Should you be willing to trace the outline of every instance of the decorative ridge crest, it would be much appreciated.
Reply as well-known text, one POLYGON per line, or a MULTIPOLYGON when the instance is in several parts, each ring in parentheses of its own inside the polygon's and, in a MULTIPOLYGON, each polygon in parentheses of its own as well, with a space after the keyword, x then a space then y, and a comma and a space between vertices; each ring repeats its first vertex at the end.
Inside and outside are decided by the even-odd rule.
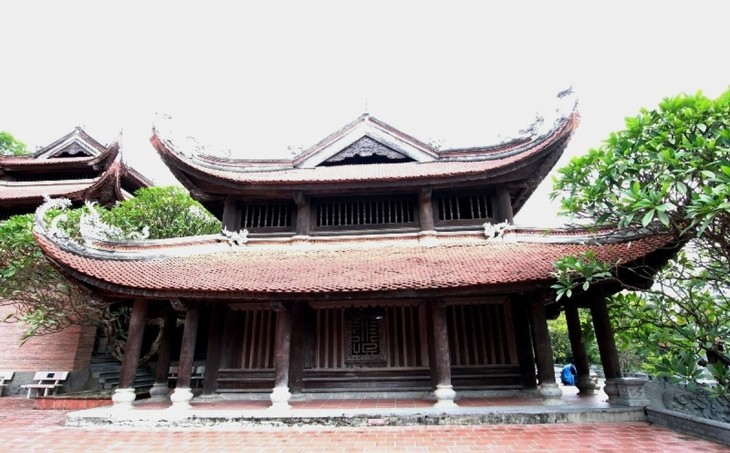
POLYGON ((604 227, 592 229, 588 228, 536 228, 508 226, 503 229, 503 238, 504 242, 559 244, 572 244, 595 245, 618 243, 644 239, 650 237, 663 236, 661 234, 646 228, 626 230, 619 230, 614 228, 604 227))
POLYGON ((178 256, 188 256, 201 253, 224 242, 221 236, 211 235, 197 238, 197 243, 180 243, 179 238, 168 240, 146 240, 148 233, 147 226, 142 231, 126 234, 116 227, 106 224, 100 217, 93 204, 86 202, 90 212, 83 214, 80 220, 80 230, 82 243, 71 237, 60 227, 60 223, 68 219, 67 215, 62 213, 53 218, 50 225, 46 225, 45 216, 52 209, 65 210, 72 205, 71 200, 64 198, 51 199, 46 196, 46 201, 37 208, 35 214, 34 232, 50 241, 64 251, 97 259, 112 260, 139 260, 178 256), (163 244, 168 245, 173 244, 173 247, 155 247, 163 244), (104 248, 105 243, 111 247, 104 248))

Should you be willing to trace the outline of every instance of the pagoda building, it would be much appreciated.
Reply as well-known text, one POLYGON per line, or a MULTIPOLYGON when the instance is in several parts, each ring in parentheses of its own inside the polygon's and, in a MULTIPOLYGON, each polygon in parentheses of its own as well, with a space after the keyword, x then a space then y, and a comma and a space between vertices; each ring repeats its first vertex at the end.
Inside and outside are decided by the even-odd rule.
POLYGON ((18 214, 32 213, 43 201, 45 195, 53 198, 65 197, 78 204, 86 200, 96 201, 105 206, 130 198, 132 193, 140 188, 153 186, 152 182, 123 162, 120 153, 120 146, 118 141, 107 147, 98 142, 78 126, 73 131, 31 155, 25 156, 0 156, 0 220, 18 214))
MULTIPOLYGON (((133 192, 140 188, 153 186, 152 182, 123 162, 119 140, 107 147, 96 140, 82 129, 77 127, 71 132, 31 155, 23 156, 0 156, 0 221, 15 215, 32 213, 43 203, 46 196, 54 198, 65 197, 78 206, 87 200, 108 206, 131 197, 133 192)), ((30 381, 36 370, 66 370, 74 371, 65 388, 84 388, 88 380, 90 361, 95 341, 95 328, 73 326, 54 334, 34 337, 26 341, 21 341, 27 327, 24 323, 0 323, 0 368, 18 371, 13 382, 14 389, 21 383, 30 381)), ((3 303, 0 307, 0 320, 15 315, 15 305, 3 303)))
MULTIPOLYGON (((189 407, 193 365, 204 362, 203 394, 245 399, 268 394, 274 408, 287 408, 291 398, 377 394, 418 395, 434 399, 437 407, 456 406, 460 395, 539 390, 546 404, 560 403, 561 392, 556 383, 546 317, 566 310, 583 393, 593 392, 577 314, 580 308, 591 309, 610 397, 619 396, 612 383, 622 378, 604 297, 621 289, 617 284, 598 284, 559 307, 549 286, 555 283, 553 262, 561 257, 593 251, 598 258, 618 264, 637 285, 650 285, 652 272, 675 250, 663 237, 599 232, 514 228, 513 218, 560 157, 579 121, 574 110, 530 135, 493 146, 439 150, 371 116, 360 117, 291 160, 256 160, 219 158, 181 149, 156 131, 150 140, 168 167, 197 200, 223 221, 224 231, 219 235, 161 241, 115 242, 96 237, 79 244, 38 222, 35 237, 49 260, 71 280, 110 300, 125 301, 133 306, 120 385, 114 396, 115 405, 131 406, 134 399, 132 384, 148 316, 185 317, 177 383, 171 398, 173 406, 189 407)), ((166 392, 172 345, 170 333, 163 333, 153 394, 166 392)))

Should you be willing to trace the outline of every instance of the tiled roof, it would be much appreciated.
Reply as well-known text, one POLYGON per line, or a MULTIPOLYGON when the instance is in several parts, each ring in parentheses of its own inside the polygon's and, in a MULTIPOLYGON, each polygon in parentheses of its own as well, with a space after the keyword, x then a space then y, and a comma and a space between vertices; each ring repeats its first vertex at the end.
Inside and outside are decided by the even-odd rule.
POLYGON ((73 200, 96 199, 101 189, 111 185, 118 201, 128 198, 129 194, 125 193, 125 189, 134 190, 139 188, 153 186, 152 182, 122 161, 118 141, 100 154, 95 156, 67 158, 37 159, 28 156, 22 157, 0 158, 0 169, 20 175, 38 175, 39 181, 8 181, 0 179, 0 199, 16 205, 37 205, 41 203, 44 196, 69 198, 73 200), (72 179, 64 170, 77 169, 81 167, 88 168, 93 176, 86 179, 72 179))
POLYGON ((0 200, 23 200, 25 199, 42 200, 43 196, 47 195, 51 197, 59 197, 76 198, 73 196, 87 190, 97 182, 100 178, 95 178, 88 180, 56 181, 41 181, 34 183, 4 183, 0 182, 0 200))
POLYGON ((403 182, 436 178, 465 177, 489 177, 498 176, 520 167, 522 162, 527 162, 548 151, 560 154, 578 123, 578 115, 574 112, 547 134, 534 140, 521 140, 505 146, 479 149, 444 151, 433 161, 358 165, 322 166, 311 168, 296 168, 293 161, 270 162, 272 167, 264 169, 248 160, 223 159, 197 154, 187 154, 177 150, 172 143, 156 134, 150 139, 166 163, 176 175, 180 172, 213 181, 218 181, 238 184, 279 185, 361 182, 385 182, 398 181, 403 182))
POLYGON ((19 156, 0 156, 0 169, 22 171, 30 167, 42 169, 50 172, 57 168, 72 168, 89 167, 113 161, 119 153, 120 147, 118 142, 116 142, 96 155, 75 157, 55 157, 51 159, 37 158, 37 155, 19 156))
POLYGON ((312 243, 305 246, 260 244, 232 247, 219 238, 200 238, 186 246, 179 240, 173 241, 171 246, 156 244, 154 248, 145 246, 133 251, 114 248, 104 251, 64 247, 37 230, 37 240, 48 257, 67 274, 94 287, 120 294, 133 294, 162 297, 190 297, 219 298, 381 292, 395 294, 422 290, 484 288, 513 284, 545 283, 551 281, 552 262, 563 256, 580 254, 593 249, 600 259, 616 263, 627 263, 642 257, 666 244, 668 240, 656 236, 619 242, 589 245, 568 241, 550 243, 543 237, 541 242, 501 242, 475 238, 443 241, 438 240, 430 245, 421 244, 416 239, 393 241, 312 243))

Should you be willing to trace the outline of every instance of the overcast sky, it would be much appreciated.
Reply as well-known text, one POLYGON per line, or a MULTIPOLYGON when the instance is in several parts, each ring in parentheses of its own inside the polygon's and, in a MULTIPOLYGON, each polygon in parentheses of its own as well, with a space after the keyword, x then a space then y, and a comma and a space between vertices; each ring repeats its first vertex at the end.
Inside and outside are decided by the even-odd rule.
MULTIPOLYGON (((663 97, 701 90, 713 98, 730 86, 730 3, 726 1, 458 1, 376 1, 221 2, 123 1, 30 1, 2 3, 0 33, 0 130, 9 131, 32 148, 46 145, 80 125, 101 142, 110 143, 123 129, 125 158, 138 170, 162 184, 173 181, 162 169, 148 140, 152 124, 165 114, 178 133, 195 137, 199 143, 243 157, 289 157, 288 148, 305 148, 366 112, 424 141, 437 141, 445 147, 488 145, 531 123, 538 111, 549 110, 556 92, 571 86, 578 95, 582 122, 564 158, 598 147, 611 131, 623 128, 623 118, 637 113, 640 107, 654 108, 663 97)), ((517 219, 518 224, 537 224, 555 210, 544 202, 550 185, 545 183, 517 219)))

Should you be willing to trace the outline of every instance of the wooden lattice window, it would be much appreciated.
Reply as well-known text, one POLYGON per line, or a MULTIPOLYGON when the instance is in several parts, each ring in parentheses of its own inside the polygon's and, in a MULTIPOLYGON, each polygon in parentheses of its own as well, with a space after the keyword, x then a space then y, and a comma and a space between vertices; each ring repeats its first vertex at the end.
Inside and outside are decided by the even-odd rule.
POLYGON ((415 226, 415 210, 416 202, 414 197, 397 197, 337 200, 321 200, 316 203, 316 227, 323 228, 338 228, 342 227, 363 228, 378 226, 415 226))
POLYGON ((353 309, 348 311, 348 317, 346 327, 346 342, 347 346, 345 362, 349 364, 386 362, 386 351, 384 343, 384 310, 372 309, 353 309))
POLYGON ((240 205, 241 219, 241 227, 247 229, 271 229, 276 230, 292 228, 292 221, 294 206, 292 203, 280 202, 270 202, 268 203, 245 203, 240 205))
POLYGON ((444 224, 477 223, 482 223, 494 217, 490 193, 479 193, 477 194, 441 194, 435 197, 436 201, 436 206, 437 222, 444 224))

